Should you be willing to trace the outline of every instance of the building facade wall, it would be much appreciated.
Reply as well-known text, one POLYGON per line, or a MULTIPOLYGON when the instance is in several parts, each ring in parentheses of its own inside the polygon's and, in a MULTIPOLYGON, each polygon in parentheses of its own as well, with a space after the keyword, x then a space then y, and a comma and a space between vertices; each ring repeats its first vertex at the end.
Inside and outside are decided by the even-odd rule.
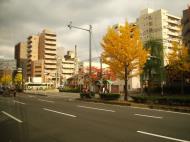
POLYGON ((44 77, 52 80, 55 80, 57 68, 57 50, 56 46, 57 48, 56 41, 56 33, 53 32, 49 30, 45 29, 45 31, 44 29, 40 35, 39 46, 39 59, 43 59, 44 63, 44 75, 47 77, 44 77))
POLYGON ((38 59, 38 52, 39 36, 37 35, 31 35, 33 36, 29 36, 27 40, 27 78, 31 78, 32 76, 32 63, 33 61, 37 61, 38 59))
POLYGON ((189 8, 183 11, 182 26, 182 33, 183 41, 184 45, 190 48, 190 6, 189 8))
POLYGON ((15 45, 15 57, 17 70, 18 68, 22 68, 22 72, 23 72, 22 74, 25 82, 27 79, 27 42, 19 42, 19 43, 15 45))
POLYGON ((140 16, 137 20, 137 24, 139 27, 141 31, 141 36, 143 43, 151 39, 155 39, 160 40, 161 44, 162 43, 164 51, 163 50, 164 56, 164 64, 167 65, 167 59, 166 57, 168 53, 169 53, 172 46, 172 42, 175 41, 180 42, 181 40, 181 33, 180 24, 181 18, 178 17, 170 14, 169 13, 167 10, 162 9, 155 11, 151 9, 147 8, 149 9, 142 10, 140 16))

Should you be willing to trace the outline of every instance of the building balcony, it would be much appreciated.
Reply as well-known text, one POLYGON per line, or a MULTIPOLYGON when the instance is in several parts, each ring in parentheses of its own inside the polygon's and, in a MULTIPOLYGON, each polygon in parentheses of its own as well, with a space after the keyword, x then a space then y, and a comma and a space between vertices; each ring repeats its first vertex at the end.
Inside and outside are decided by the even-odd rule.
POLYGON ((180 36, 179 33, 175 32, 170 32, 169 30, 168 35, 170 35, 178 37, 180 36))
POLYGON ((55 60, 45 60, 45 62, 43 63, 48 64, 56 64, 58 62, 55 60))
POLYGON ((172 24, 179 25, 180 23, 180 21, 176 20, 174 20, 168 19, 167 22, 172 24))
POLYGON ((73 64, 64 64, 63 63, 62 68, 74 68, 76 66, 73 64))
POLYGON ((47 54, 56 55, 56 50, 45 50, 45 54, 47 54))
POLYGON ((56 69, 56 65, 45 65, 46 70, 47 68, 50 69, 56 69))
POLYGON ((56 45, 56 41, 53 41, 45 40, 45 44, 56 45))
POLYGON ((68 74, 73 74, 74 72, 74 70, 70 70, 62 69, 62 73, 65 74, 70 73, 68 74))
POLYGON ((56 52, 56 46, 55 45, 51 46, 53 45, 45 45, 45 49, 55 50, 56 52))
POLYGON ((55 55, 51 56, 53 55, 44 55, 44 58, 47 59, 51 59, 55 60, 56 58, 56 56, 55 55))
POLYGON ((45 33, 45 36, 52 37, 56 37, 56 34, 54 33, 45 33))
POLYGON ((45 35, 45 39, 49 39, 57 41, 56 40, 56 36, 51 36, 45 35))
POLYGON ((168 29, 179 31, 180 31, 180 28, 177 26, 168 26, 168 29))

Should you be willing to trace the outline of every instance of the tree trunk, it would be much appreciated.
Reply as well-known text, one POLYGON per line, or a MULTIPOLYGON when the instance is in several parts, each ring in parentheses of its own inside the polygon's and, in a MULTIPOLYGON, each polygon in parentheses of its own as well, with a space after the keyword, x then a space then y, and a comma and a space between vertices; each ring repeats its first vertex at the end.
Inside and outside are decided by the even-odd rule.
POLYGON ((127 95, 128 97, 128 86, 127 88, 128 80, 128 72, 127 65, 125 65, 125 91, 124 100, 127 101, 128 100, 127 95))

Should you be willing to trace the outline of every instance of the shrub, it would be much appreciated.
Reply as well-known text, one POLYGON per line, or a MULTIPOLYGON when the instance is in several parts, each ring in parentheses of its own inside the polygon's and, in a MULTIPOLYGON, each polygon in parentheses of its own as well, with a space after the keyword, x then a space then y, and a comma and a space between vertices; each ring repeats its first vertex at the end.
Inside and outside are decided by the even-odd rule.
POLYGON ((120 94, 104 93, 100 93, 102 94, 99 94, 101 99, 106 100, 116 100, 120 98, 120 94))
POLYGON ((63 88, 59 88, 59 92, 65 92, 78 93, 80 92, 80 88, 75 88, 65 87, 63 88))
POLYGON ((93 92, 81 92, 80 94, 80 98, 89 98, 87 99, 94 98, 95 97, 95 93, 93 92))
POLYGON ((166 95, 168 96, 130 96, 133 98, 134 102, 141 103, 152 103, 156 104, 171 105, 179 105, 190 106, 190 97, 189 95, 179 96, 181 95, 170 96, 166 95))

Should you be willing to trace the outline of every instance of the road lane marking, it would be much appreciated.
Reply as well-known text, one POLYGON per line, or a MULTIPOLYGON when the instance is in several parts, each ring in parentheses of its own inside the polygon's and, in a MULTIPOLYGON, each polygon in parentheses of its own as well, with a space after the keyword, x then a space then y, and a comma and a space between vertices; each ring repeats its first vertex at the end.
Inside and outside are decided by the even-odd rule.
MULTIPOLYGON (((169 111, 158 109, 145 108, 141 107, 143 108, 139 107, 128 106, 131 108, 140 109, 149 110, 161 112, 165 112, 177 114, 190 115, 190 113, 177 112, 173 111, 169 111)), ((126 105, 126 107, 127 107, 127 106, 126 105)))
POLYGON ((14 100, 14 101, 12 102, 21 104, 25 105, 26 103, 14 100))
POLYGON ((133 115, 140 116, 147 117, 159 119, 162 119, 163 117, 154 116, 148 115, 139 114, 135 114, 133 115))
POLYGON ((1 112, 11 118, 20 123, 24 122, 22 121, 8 113, 4 111, 1 111, 1 112))
POLYGON ((113 110, 111 110, 98 108, 91 107, 78 105, 78 107, 90 109, 98 110, 111 112, 116 112, 113 110))
POLYGON ((157 137, 158 137, 171 140, 181 142, 190 142, 190 141, 179 139, 166 136, 155 134, 142 131, 136 131, 139 133, 152 136, 157 137))
POLYGON ((57 111, 45 108, 43 108, 44 110, 57 113, 60 114, 61 114, 72 117, 77 117, 77 116, 70 114, 57 111))
POLYGON ((54 103, 54 101, 52 101, 41 99, 37 99, 40 101, 49 102, 50 103, 54 103))

